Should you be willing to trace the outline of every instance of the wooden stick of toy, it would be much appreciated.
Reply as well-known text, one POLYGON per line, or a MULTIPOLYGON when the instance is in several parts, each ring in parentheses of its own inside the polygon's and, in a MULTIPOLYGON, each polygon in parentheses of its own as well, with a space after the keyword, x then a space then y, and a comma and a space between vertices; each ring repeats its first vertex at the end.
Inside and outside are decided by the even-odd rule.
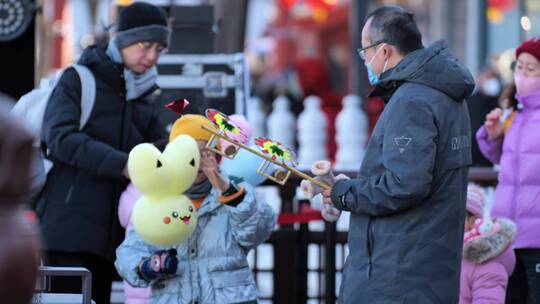
POLYGON ((237 141, 226 136, 212 128, 203 125, 202 128, 210 132, 214 135, 242 148, 272 163, 281 167, 286 170, 291 172, 296 175, 313 183, 326 190, 330 190, 331 186, 320 180, 318 180, 300 171, 295 168, 282 163, 278 162, 274 160, 270 157, 257 150, 252 148, 237 141))

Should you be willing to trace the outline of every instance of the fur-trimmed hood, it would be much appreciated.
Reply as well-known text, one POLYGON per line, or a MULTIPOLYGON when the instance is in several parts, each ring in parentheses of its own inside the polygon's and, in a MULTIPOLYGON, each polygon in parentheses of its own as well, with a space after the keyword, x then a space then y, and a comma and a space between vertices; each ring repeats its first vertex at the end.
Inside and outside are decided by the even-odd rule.
POLYGON ((481 264, 493 259, 504 253, 511 244, 516 233, 516 226, 511 220, 500 218, 494 220, 494 223, 499 225, 500 229, 498 231, 477 237, 464 244, 463 251, 463 257, 467 260, 474 263, 481 264))
POLYGON ((516 259, 512 244, 514 236, 516 232, 516 225, 511 221, 506 219, 498 218, 494 222, 493 228, 490 233, 477 236, 464 243, 460 285, 460 299, 459 303, 466 304, 477 303, 479 298, 492 303, 504 303, 508 279, 514 270, 516 259))

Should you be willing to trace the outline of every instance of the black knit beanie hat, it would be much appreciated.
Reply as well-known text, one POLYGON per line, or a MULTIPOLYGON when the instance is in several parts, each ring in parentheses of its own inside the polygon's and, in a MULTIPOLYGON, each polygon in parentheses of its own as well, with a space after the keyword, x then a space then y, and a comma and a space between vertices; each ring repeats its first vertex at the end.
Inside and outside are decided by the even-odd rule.
POLYGON ((136 2, 121 10, 118 25, 116 36, 116 45, 121 49, 138 42, 157 42, 162 44, 166 47, 168 46, 171 32, 168 26, 165 14, 160 8, 151 4, 143 2, 136 2))

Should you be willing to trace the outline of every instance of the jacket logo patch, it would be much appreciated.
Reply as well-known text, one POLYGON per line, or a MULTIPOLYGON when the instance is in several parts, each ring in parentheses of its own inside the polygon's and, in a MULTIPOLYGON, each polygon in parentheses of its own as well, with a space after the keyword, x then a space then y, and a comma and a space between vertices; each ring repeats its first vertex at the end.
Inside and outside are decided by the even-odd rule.
POLYGON ((412 140, 413 139, 408 137, 402 136, 398 137, 396 137, 395 136, 394 141, 399 150, 400 154, 403 154, 405 150, 405 148, 409 145, 412 140))
POLYGON ((464 148, 468 148, 471 147, 471 143, 470 138, 468 135, 463 135, 465 136, 460 136, 451 138, 451 148, 452 150, 456 150, 464 148))

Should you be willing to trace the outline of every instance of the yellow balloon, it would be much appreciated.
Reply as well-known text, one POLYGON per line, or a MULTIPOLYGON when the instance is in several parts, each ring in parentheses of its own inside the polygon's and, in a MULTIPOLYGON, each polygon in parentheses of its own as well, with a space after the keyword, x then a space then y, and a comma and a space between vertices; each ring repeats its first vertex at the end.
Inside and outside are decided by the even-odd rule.
POLYGON ((200 163, 200 155, 196 141, 188 135, 181 135, 169 143, 162 154, 155 146, 146 143, 138 145, 130 152, 128 162, 128 169, 131 180, 135 187, 142 193, 142 197, 136 202, 132 214, 133 227, 143 240, 151 244, 163 246, 170 246, 180 243, 189 237, 197 225, 197 216, 195 208, 188 197, 181 194, 192 185, 197 175, 200 163))
POLYGON ((143 240, 154 245, 165 246, 172 246, 180 243, 189 237, 197 225, 197 215, 194 207, 189 198, 184 195, 180 195, 157 201, 151 200, 143 196, 136 203, 132 212, 132 223, 135 230, 143 240))

